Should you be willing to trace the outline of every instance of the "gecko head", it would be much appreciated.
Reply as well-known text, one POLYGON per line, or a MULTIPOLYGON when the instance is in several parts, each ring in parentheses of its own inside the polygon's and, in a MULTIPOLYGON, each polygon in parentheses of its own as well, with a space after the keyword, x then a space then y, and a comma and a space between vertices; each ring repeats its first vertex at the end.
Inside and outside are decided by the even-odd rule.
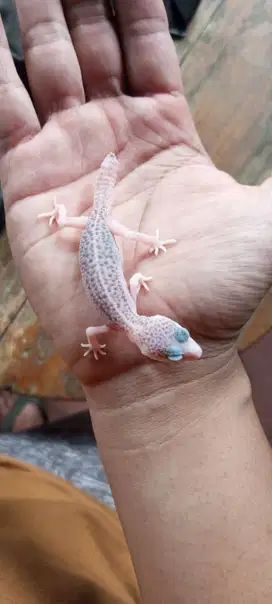
POLYGON ((200 347, 190 336, 188 330, 169 318, 158 315, 151 317, 140 317, 140 324, 136 334, 131 338, 138 346, 144 355, 154 360, 161 361, 178 361, 182 359, 199 359, 202 355, 202 351, 200 347))

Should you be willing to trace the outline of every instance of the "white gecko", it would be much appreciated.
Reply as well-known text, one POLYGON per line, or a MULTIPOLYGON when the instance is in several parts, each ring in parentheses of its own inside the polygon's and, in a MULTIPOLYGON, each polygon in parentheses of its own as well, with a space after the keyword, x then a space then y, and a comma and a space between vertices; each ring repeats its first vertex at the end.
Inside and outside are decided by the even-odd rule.
POLYGON ((122 236, 148 245, 151 252, 157 256, 160 250, 166 252, 166 246, 175 243, 174 239, 160 241, 158 230, 154 236, 129 230, 109 216, 116 184, 119 162, 114 154, 110 153, 102 162, 94 196, 94 208, 90 217, 68 217, 65 206, 54 203, 54 208, 51 212, 40 214, 38 218, 49 218, 49 224, 56 222, 59 227, 70 226, 84 229, 80 242, 79 262, 83 283, 87 294, 107 319, 107 325, 86 328, 87 343, 81 345, 86 349, 84 357, 92 351, 96 360, 99 354, 105 355, 105 344, 99 343, 97 336, 107 333, 110 329, 124 331, 132 342, 138 346, 142 354, 154 360, 163 360, 180 361, 183 357, 198 359, 202 356, 202 349, 191 337, 187 330, 174 321, 164 316, 144 316, 137 313, 136 302, 141 286, 149 290, 147 283, 153 278, 137 273, 131 277, 128 288, 123 272, 121 255, 113 235, 122 236))

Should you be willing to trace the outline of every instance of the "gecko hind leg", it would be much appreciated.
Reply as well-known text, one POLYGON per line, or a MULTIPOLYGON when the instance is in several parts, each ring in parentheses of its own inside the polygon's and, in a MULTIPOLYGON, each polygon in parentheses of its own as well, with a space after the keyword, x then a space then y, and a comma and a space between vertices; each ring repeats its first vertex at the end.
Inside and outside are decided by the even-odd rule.
POLYGON ((159 235, 159 231, 157 228, 155 236, 149 235, 145 233, 140 232, 131 230, 126 227, 111 217, 107 217, 107 224, 112 234, 118 236, 138 242, 140 242, 150 247, 148 252, 156 254, 154 255, 158 257, 159 251, 167 252, 166 246, 170 246, 176 243, 176 239, 160 240, 159 235))
POLYGON ((107 354, 105 350, 106 344, 100 344, 97 339, 97 336, 103 334, 107 333, 109 331, 109 327, 106 325, 95 327, 89 327, 86 329, 87 343, 82 343, 80 346, 87 349, 83 356, 87 356, 92 351, 94 356, 95 360, 98 360, 99 354, 104 356, 107 354))
POLYGON ((149 291, 149 286, 147 285, 152 279, 152 277, 146 277, 141 274, 140 272, 134 274, 131 278, 129 282, 129 287, 131 296, 136 306, 138 294, 139 294, 141 287, 142 287, 147 291, 149 291))

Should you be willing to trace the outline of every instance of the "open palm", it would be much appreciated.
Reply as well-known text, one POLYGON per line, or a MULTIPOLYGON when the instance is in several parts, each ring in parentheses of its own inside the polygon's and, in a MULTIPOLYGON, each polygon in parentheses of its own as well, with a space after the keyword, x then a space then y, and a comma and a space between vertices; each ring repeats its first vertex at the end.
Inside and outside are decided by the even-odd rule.
MULTIPOLYGON (((24 0, 19 0, 18 5, 29 76, 37 113, 18 81, 7 49, 1 54, 0 77, 6 92, 1 101, 0 147, 2 156, 1 171, 10 241, 28 296, 44 327, 51 336, 65 359, 85 385, 145 360, 121 334, 107 338, 109 355, 98 364, 88 358, 83 360, 81 347, 86 327, 97 323, 99 315, 86 298, 81 282, 78 263, 78 247, 80 234, 71 229, 58 231, 37 220, 37 214, 51 209, 53 200, 65 204, 70 216, 91 212, 90 186, 94 186, 98 168, 108 152, 115 152, 120 162, 120 178, 116 191, 115 216, 130 228, 153 234, 158 227, 162 238, 175 238, 178 243, 157 259, 148 256, 144 247, 128 242, 123 243, 124 269, 128 278, 136 269, 153 277, 151 292, 140 294, 139 313, 164 314, 186 326, 203 346, 205 355, 216 354, 221 346, 232 346, 235 337, 271 284, 271 193, 269 183, 255 189, 239 185, 228 175, 217 170, 207 156, 196 134, 189 110, 183 95, 178 64, 168 30, 161 0, 140 0, 130 3, 116 2, 116 17, 126 60, 122 64, 119 43, 114 27, 102 10, 102 3, 98 0, 85 6, 66 0, 63 4, 66 20, 58 2, 35 1, 32 5, 24 0), (66 22, 70 28, 73 44, 69 36, 66 22), (43 42, 47 44, 48 52, 44 53, 43 42)), ((3 30, 0 40, 5 45, 3 30)))

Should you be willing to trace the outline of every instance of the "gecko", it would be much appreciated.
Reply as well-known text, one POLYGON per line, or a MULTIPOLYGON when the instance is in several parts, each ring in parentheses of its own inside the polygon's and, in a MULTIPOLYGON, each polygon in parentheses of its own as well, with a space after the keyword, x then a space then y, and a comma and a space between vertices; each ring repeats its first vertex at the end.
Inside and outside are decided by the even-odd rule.
POLYGON ((160 240, 158 229, 155 236, 128 229, 110 216, 110 212, 117 182, 119 163, 114 153, 109 153, 101 164, 94 194, 94 206, 90 216, 74 217, 68 216, 65 205, 54 202, 52 211, 41 214, 37 217, 49 219, 49 225, 56 223, 60 228, 70 226, 83 229, 79 247, 79 266, 84 287, 87 295, 102 313, 106 320, 104 325, 87 327, 86 332, 87 343, 80 344, 85 349, 84 356, 92 352, 95 359, 106 354, 106 344, 100 342, 98 337, 112 330, 123 331, 133 343, 137 345, 143 355, 153 360, 161 361, 165 360, 178 361, 184 358, 199 359, 202 355, 202 349, 185 328, 166 316, 157 315, 149 316, 139 315, 137 311, 137 298, 141 288, 149 291, 149 283, 153 277, 146 277, 139 272, 135 273, 131 278, 128 285, 124 277, 122 257, 114 236, 119 236, 149 245, 149 252, 158 256, 160 251, 167 252, 167 246, 176 243, 176 239, 160 240))

